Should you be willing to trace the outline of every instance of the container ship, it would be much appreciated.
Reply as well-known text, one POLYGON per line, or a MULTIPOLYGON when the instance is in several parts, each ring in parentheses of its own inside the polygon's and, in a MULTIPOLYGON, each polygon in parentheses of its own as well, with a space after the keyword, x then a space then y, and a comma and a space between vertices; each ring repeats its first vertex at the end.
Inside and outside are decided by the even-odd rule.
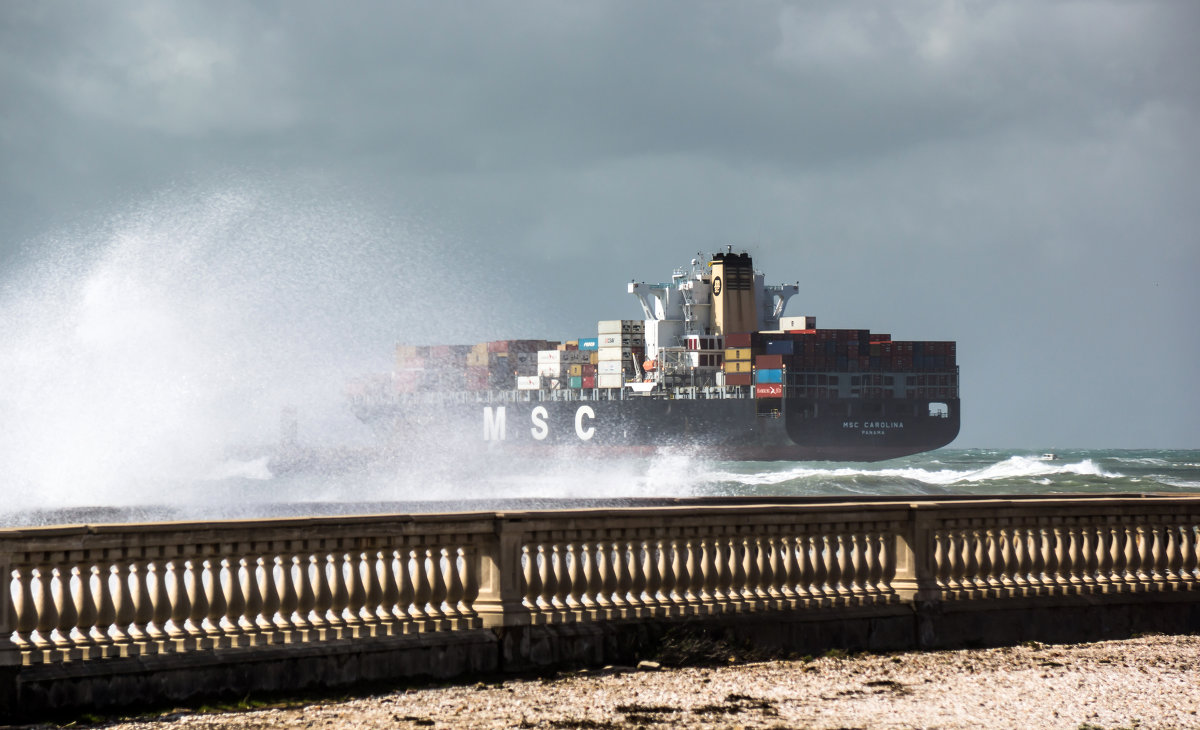
POLYGON ((956 344, 952 341, 904 341, 863 329, 820 329, 814 316, 784 316, 784 309, 799 285, 767 285, 749 255, 728 249, 675 270, 669 282, 627 284, 642 309, 642 319, 599 320, 596 331, 571 341, 501 340, 472 345, 398 346, 394 373, 353 383, 349 394, 356 415, 396 447, 408 450, 474 447, 517 453, 568 449, 574 454, 650 453, 682 449, 720 460, 879 461, 935 449, 949 444, 959 432, 960 414, 956 344))

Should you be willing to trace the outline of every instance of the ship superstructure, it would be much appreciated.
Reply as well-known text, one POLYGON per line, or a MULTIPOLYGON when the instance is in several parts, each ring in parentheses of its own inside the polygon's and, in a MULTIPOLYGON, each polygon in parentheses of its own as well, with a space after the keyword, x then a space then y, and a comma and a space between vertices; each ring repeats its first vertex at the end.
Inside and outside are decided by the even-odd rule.
POLYGON ((698 449, 717 458, 869 461, 896 457, 941 447, 954 440, 960 425, 956 344, 949 341, 896 341, 889 335, 858 329, 819 329, 813 316, 783 316, 799 285, 767 285, 748 254, 726 250, 676 270, 668 283, 630 283, 626 287, 641 305, 643 319, 599 320, 596 335, 568 341, 502 340, 468 346, 398 346, 396 369, 390 377, 357 384, 352 393, 357 414, 398 444, 478 442, 483 447, 534 450, 557 447, 603 451, 649 452, 664 449, 698 449))

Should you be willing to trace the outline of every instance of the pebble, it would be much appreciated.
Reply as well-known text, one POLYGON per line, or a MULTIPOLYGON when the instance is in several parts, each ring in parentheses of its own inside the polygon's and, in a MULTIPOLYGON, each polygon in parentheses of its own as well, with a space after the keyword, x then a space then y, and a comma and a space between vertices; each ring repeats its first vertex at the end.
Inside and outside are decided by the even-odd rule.
POLYGON ((243 712, 193 713, 176 710, 150 720, 109 724, 113 730, 232 730, 236 728, 345 728, 353 730, 392 728, 779 728, 802 727, 829 730, 836 728, 979 728, 1200 728, 1200 636, 1155 636, 1068 646, 1031 643, 1015 647, 975 650, 844 655, 710 667, 665 668, 639 665, 640 672, 567 672, 552 680, 511 680, 403 690, 377 696, 243 712))

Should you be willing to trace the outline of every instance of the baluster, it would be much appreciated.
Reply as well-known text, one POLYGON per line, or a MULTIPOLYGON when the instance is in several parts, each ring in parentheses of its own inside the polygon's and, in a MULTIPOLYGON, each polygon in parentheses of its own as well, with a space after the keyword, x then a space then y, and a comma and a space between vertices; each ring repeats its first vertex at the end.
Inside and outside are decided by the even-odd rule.
POLYGON ((995 527, 989 527, 981 530, 984 543, 987 569, 982 572, 988 594, 994 596, 1000 595, 1000 589, 1003 585, 1000 577, 1008 567, 1003 564, 999 543, 999 536, 995 527))
POLYGON ((629 568, 630 588, 629 595, 632 611, 631 616, 640 618, 649 615, 650 607, 647 603, 645 593, 648 578, 646 573, 644 561, 647 553, 643 547, 643 542, 637 538, 629 541, 629 568))
POLYGON ((1124 524, 1120 522, 1121 517, 1116 517, 1110 521, 1107 528, 1110 534, 1109 547, 1111 559, 1110 563, 1109 582, 1113 591, 1118 592, 1124 592, 1127 588, 1126 584, 1127 578, 1127 565, 1126 560, 1127 536, 1124 524))
MULTIPOLYGON (((1154 536, 1154 544, 1151 552, 1154 557, 1154 581, 1158 585, 1154 586, 1154 590, 1161 591, 1165 588, 1165 583, 1170 578, 1166 572, 1166 537, 1166 528, 1162 522, 1157 522, 1151 529, 1154 536)), ((1163 517, 1157 517, 1160 521, 1163 517)))
POLYGON ((1159 590, 1158 582, 1163 580, 1163 528, 1159 525, 1146 525, 1147 536, 1150 541, 1150 563, 1147 572, 1150 576, 1150 581, 1154 590, 1159 590))
POLYGON ((345 554, 343 570, 346 576, 348 593, 348 600, 345 613, 347 624, 351 638, 364 638, 368 636, 369 628, 364 616, 364 608, 366 600, 366 595, 362 572, 363 554, 362 549, 356 546, 345 554))
POLYGON ((203 650, 211 648, 210 643, 206 636, 204 624, 209 608, 207 596, 203 583, 205 568, 203 559, 193 559, 188 561, 187 582, 187 594, 190 611, 185 623, 189 639, 189 650, 203 650))
POLYGON ((595 614, 592 618, 610 618, 614 617, 612 610, 614 606, 612 595, 615 591, 615 578, 610 557, 609 542, 600 539, 593 545, 592 554, 594 572, 588 584, 594 585, 595 614))
POLYGON ((1067 541, 1067 550, 1069 569, 1064 567, 1063 571, 1064 576, 1069 576, 1069 582, 1071 586, 1071 592, 1078 593, 1083 582, 1083 575, 1085 571, 1083 563, 1084 559, 1081 547, 1081 526, 1074 520, 1066 525, 1065 530, 1067 541))
MULTIPOLYGON (((79 569, 79 583, 80 589, 77 601, 77 606, 79 635, 75 638, 77 645, 81 647, 83 660, 102 658, 103 654, 98 648, 97 638, 98 602, 98 594, 93 584, 95 579, 95 565, 89 562, 82 562, 79 569)), ((14 608, 19 606, 19 599, 13 603, 14 608)), ((0 638, 0 644, 4 639, 0 638)))
POLYGON ((583 609, 585 618, 592 620, 599 618, 604 607, 601 602, 604 598, 604 582, 600 565, 600 546, 597 542, 583 541, 579 543, 581 553, 580 558, 583 562, 583 578, 584 588, 580 594, 580 601, 583 609))
POLYGON ((845 535, 844 540, 848 553, 849 576, 845 582, 853 597, 854 602, 861 605, 863 598, 868 592, 866 561, 866 536, 861 525, 857 528, 845 535))
POLYGON ((364 635, 371 637, 381 636, 381 617, 379 613, 382 593, 382 588, 379 573, 379 552, 376 548, 370 547, 362 554, 363 584, 363 598, 364 604, 361 612, 364 620, 364 635))
POLYGON ((281 585, 276 576, 276 556, 269 553, 261 556, 261 571, 256 568, 255 577, 259 584, 259 591, 262 597, 262 606, 261 613, 256 622, 260 635, 267 644, 282 644, 288 641, 286 630, 287 625, 285 620, 277 615, 281 613, 282 600, 281 585))
POLYGON ((632 577, 629 570, 629 565, 626 541, 622 539, 612 542, 613 558, 611 565, 613 572, 613 587, 612 600, 614 611, 614 616, 621 618, 628 618, 636 615, 633 611, 628 598, 632 583, 632 577))
POLYGON ((563 598, 572 620, 578 621, 583 615, 583 597, 587 595, 587 576, 583 563, 583 557, 580 553, 582 549, 582 543, 571 542, 565 545, 566 555, 566 582, 570 589, 563 598))
POLYGON ((397 556, 393 547, 382 550, 382 570, 381 575, 382 581, 381 600, 383 608, 385 635, 390 636, 398 635, 403 633, 403 625, 408 619, 404 606, 399 605, 400 595, 400 586, 396 573, 397 556))
POLYGON ((426 549, 417 545, 413 550, 412 576, 413 592, 412 606, 410 613, 422 632, 436 630, 436 614, 430 611, 429 602, 432 592, 432 587, 426 565, 427 558, 426 549))
POLYGON ((53 601, 58 620, 53 632, 53 642, 62 657, 69 661, 78 659, 81 655, 76 649, 74 633, 79 615, 73 588, 74 568, 64 565, 55 570, 57 577, 53 585, 53 601))
POLYGON ((757 561, 758 553, 756 540, 749 536, 742 536, 739 540, 740 553, 743 581, 739 590, 744 600, 744 610, 754 611, 759 610, 757 591, 756 590, 761 574, 757 567, 757 561))
POLYGON ((462 602, 464 595, 464 586, 459 567, 459 549, 454 546, 448 546, 446 550, 446 560, 444 578, 444 582, 446 586, 446 604, 445 613, 449 620, 451 629, 468 628, 462 608, 462 602))
POLYGON ((645 599, 645 604, 649 610, 649 615, 654 616, 664 615, 662 609, 664 605, 659 596, 662 583, 662 576, 659 567, 659 560, 662 553, 656 540, 648 539, 642 542, 643 570, 646 582, 644 587, 645 599))
POLYGON ((807 547, 805 551, 806 555, 811 561, 811 573, 810 592, 816 601, 816 605, 823 606, 831 605, 835 599, 835 594, 828 585, 828 572, 826 536, 822 533, 811 533, 806 536, 807 547))
POLYGON ((15 584, 18 595, 14 597, 13 607, 17 610, 14 623, 15 633, 14 643, 23 654, 27 656, 34 648, 34 640, 33 633, 37 628, 39 617, 32 584, 33 578, 33 566, 15 566, 13 569, 16 575, 15 584))
POLYGON ((828 592, 836 605, 844 605, 846 593, 843 588, 842 581, 843 572, 842 562, 844 555, 841 543, 841 530, 844 526, 834 526, 835 532, 825 536, 824 546, 826 569, 826 583, 828 587, 828 592))
POLYGON ((746 548, 744 539, 735 535, 729 537, 729 561, 731 573, 731 580, 729 594, 731 611, 740 612, 747 609, 746 602, 747 571, 745 562, 746 548))
POLYGON ((732 604, 731 589, 733 578, 732 561, 729 544, 726 538, 718 535, 713 537, 711 541, 711 547, 713 555, 714 579, 713 597, 714 603, 714 612, 720 613, 730 610, 732 604))
POLYGON ((1179 527, 1171 519, 1164 526, 1165 535, 1164 539, 1165 551, 1165 560, 1164 567, 1169 590, 1178 590, 1181 584, 1179 571, 1181 563, 1179 536, 1179 527))
POLYGON ((540 610, 544 615, 547 623, 555 622, 557 617, 553 601, 553 597, 557 589, 554 572, 552 548, 549 552, 544 544, 538 543, 537 548, 537 558, 538 583, 541 589, 536 598, 537 604, 540 610))
POLYGON ((1011 545, 1012 569, 1011 579, 1014 586, 1016 595, 1027 596, 1030 583, 1029 576, 1031 564, 1029 549, 1027 529, 1024 525, 1013 525, 1009 530, 1009 544, 1011 545))
POLYGON ((246 607, 246 602, 243 590, 241 556, 229 556, 228 561, 228 574, 223 588, 226 598, 224 615, 221 620, 222 629, 227 638, 229 646, 238 647, 248 645, 248 638, 245 634, 242 623, 246 607))
POLYGON ((936 530, 933 535, 933 557, 934 563, 933 568, 934 578, 939 590, 945 595, 951 588, 951 582, 953 575, 952 565, 951 538, 948 530, 936 530))
POLYGON ((973 558, 967 528, 955 526, 948 528, 947 532, 949 553, 947 557, 950 563, 949 585, 950 597, 958 599, 966 596, 973 587, 969 571, 969 566, 973 558))
POLYGON ((529 545, 522 546, 523 560, 524 582, 525 591, 523 603, 531 615, 533 624, 542 623, 544 619, 540 614, 541 609, 537 600, 540 593, 541 583, 536 548, 529 545))
POLYGON ((223 559, 219 557, 215 557, 209 561, 209 579, 206 583, 208 594, 208 613, 205 621, 206 633, 212 640, 212 646, 218 648, 230 647, 230 640, 222 624, 227 610, 228 602, 224 588, 223 559))
MULTIPOLYGON (((158 653, 167 652, 169 636, 166 630, 172 614, 171 596, 168 588, 171 580, 168 576, 168 558, 160 557, 151 563, 152 570, 154 577, 154 592, 152 598, 152 605, 153 609, 148 632, 155 646, 158 653)), ((81 588, 85 588, 81 575, 81 588)), ((87 578, 90 583, 90 570, 87 578)), ((90 585, 85 587, 90 591, 90 585)))
POLYGON ((121 560, 113 563, 116 587, 112 595, 115 611, 115 618, 113 628, 114 642, 118 655, 123 657, 130 656, 134 638, 130 632, 135 616, 135 609, 133 596, 130 585, 131 564, 126 560, 121 560))
POLYGON ((294 555, 296 567, 295 573, 297 600, 294 615, 294 623, 297 628, 297 639, 305 643, 320 640, 321 632, 325 625, 324 618, 317 616, 314 609, 316 605, 315 573, 312 554, 306 549, 294 555))
POLYGON ((1026 590, 1026 595, 1042 595, 1044 583, 1045 561, 1043 553, 1043 541, 1041 528, 1035 520, 1033 525, 1026 527, 1025 540, 1028 568, 1026 572, 1026 578, 1029 585, 1026 590))
POLYGON ((1002 566, 999 576, 1001 587, 1008 595, 1019 593, 1015 589, 1019 586, 1018 577, 1021 571, 1019 563, 1018 550, 1015 544, 1019 528, 1010 521, 997 528, 998 550, 999 560, 1002 566))
POLYGON ((462 575, 463 593, 460 602, 460 611, 463 617, 465 628, 477 628, 481 625, 474 604, 479 595, 480 587, 477 568, 479 559, 477 550, 472 544, 468 543, 461 548, 462 560, 462 575))
POLYGON ((1082 553, 1081 559, 1082 579, 1085 589, 1089 592, 1094 591, 1098 585, 1097 574, 1100 561, 1099 540, 1096 524, 1089 519, 1081 528, 1080 548, 1082 553))
POLYGON ((428 617, 427 624, 432 631, 444 631, 447 627, 447 621, 443 606, 445 600, 446 588, 442 573, 441 558, 441 548, 437 546, 427 546, 422 550, 418 550, 418 554, 424 555, 417 565, 425 575, 425 583, 428 587, 425 599, 425 609, 428 617))
MULTIPOLYGON (((772 554, 775 548, 775 537, 769 534, 755 539, 757 553, 755 563, 758 575, 755 585, 756 596, 761 607, 768 610, 776 609, 779 596, 778 591, 774 585, 776 578, 772 563, 772 554)), ((778 565, 778 559, 774 559, 774 568, 778 565)))
POLYGON ((415 604, 415 582, 410 565, 412 554, 411 548, 405 546, 398 549, 395 563, 398 594, 396 599, 397 613, 403 624, 403 633, 407 634, 416 632, 420 630, 424 617, 423 613, 415 604))
POLYGON ((129 569, 129 577, 133 582, 134 586, 130 593, 131 601, 131 610, 129 633, 134 644, 135 654, 142 655, 152 652, 154 646, 151 642, 148 630, 153 614, 153 607, 149 590, 148 567, 148 561, 144 558, 139 558, 130 562, 129 569))
POLYGON ((788 606, 793 609, 801 607, 810 596, 809 585, 811 578, 811 561, 808 560, 805 536, 794 534, 785 539, 785 566, 787 581, 788 606))
POLYGON ((264 600, 259 572, 260 568, 259 555, 251 550, 246 550, 240 555, 239 562, 243 563, 245 568, 240 577, 240 587, 244 602, 243 616, 238 621, 247 646, 258 646, 269 643, 269 636, 263 636, 265 621, 264 614, 264 600))
POLYGON ((683 615, 692 615, 702 613, 701 601, 704 585, 700 567, 702 560, 700 539, 684 538, 682 542, 683 558, 680 563, 679 570, 679 577, 680 583, 677 588, 678 596, 684 606, 683 615))
POLYGON ((866 551, 865 555, 866 567, 866 589, 869 596, 877 599, 883 592, 880 586, 883 571, 883 567, 880 561, 881 537, 878 532, 869 529, 863 533, 866 551))
POLYGON ((666 606, 668 616, 688 616, 688 601, 684 597, 688 590, 688 573, 684 567, 684 558, 683 551, 680 547, 678 537, 661 541, 662 551, 659 557, 659 568, 662 575, 662 601, 666 606))
POLYGON ((1136 580, 1136 590, 1140 592, 1146 590, 1146 585, 1150 580, 1149 570, 1148 566, 1151 562, 1151 557, 1149 544, 1151 540, 1146 527, 1139 518, 1135 524, 1131 526, 1132 560, 1130 562, 1131 574, 1136 580))
POLYGON ((570 618, 570 608, 568 604, 568 597, 572 589, 570 576, 568 570, 566 546, 555 542, 551 547, 552 560, 551 565, 554 573, 555 585, 555 591, 550 598, 557 614, 557 621, 563 622, 570 618))
POLYGON ((296 608, 300 603, 300 598, 296 592, 293 556, 289 551, 283 550, 278 558, 278 570, 272 569, 271 574, 275 579, 276 589, 278 593, 278 611, 275 617, 276 634, 284 644, 291 644, 298 638, 300 626, 296 621, 296 608))
POLYGON ((171 609, 167 632, 173 652, 182 652, 189 649, 188 640, 189 634, 186 624, 191 612, 190 598, 188 594, 187 571, 187 561, 182 557, 174 557, 169 562, 171 578, 168 587, 171 609))
POLYGON ((1197 552, 1197 530, 1190 519, 1182 523, 1181 530, 1182 558, 1181 569, 1181 579, 1186 590, 1193 590, 1197 584, 1198 557, 1197 552))
POLYGON ((1045 570, 1045 581, 1047 586, 1046 595, 1057 595, 1061 593, 1062 575, 1061 567, 1064 554, 1062 548, 1062 535, 1061 524, 1052 524, 1044 526, 1043 537, 1043 547, 1045 570))
POLYGON ((36 631, 33 635, 32 639, 37 651, 40 655, 40 662, 49 662, 54 660, 51 651, 53 647, 53 631, 56 627, 58 622, 58 614, 54 604, 53 591, 53 574, 52 569, 44 562, 36 565, 36 570, 38 589, 36 595, 36 631))

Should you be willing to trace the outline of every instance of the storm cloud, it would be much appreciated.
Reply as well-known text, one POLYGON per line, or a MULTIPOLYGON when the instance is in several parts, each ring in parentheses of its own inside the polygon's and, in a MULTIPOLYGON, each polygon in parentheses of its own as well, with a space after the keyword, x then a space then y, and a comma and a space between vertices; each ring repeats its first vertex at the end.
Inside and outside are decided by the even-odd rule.
MULTIPOLYGON (((662 279, 699 252, 746 248, 772 283, 800 281, 788 313, 816 315, 821 326, 870 328, 903 339, 957 339, 964 403, 960 447, 1199 447, 1200 351, 1194 331, 1200 258, 1200 5, 1178 2, 951 2, 874 3, 558 2, 519 0, 475 3, 355 2, 7 3, 0 7, 0 278, 11 300, 54 248, 97 245, 90 232, 167 194, 194 199, 238 189, 266 190, 265 201, 315 199, 385 251, 395 231, 419 229, 428 280, 468 271, 469 287, 440 326, 447 342, 492 336, 582 337, 601 319, 638 315, 623 282, 662 279)), ((388 266, 346 268, 381 309, 389 304, 386 280, 399 270, 388 266)), ((371 335, 385 364, 392 345, 386 326, 359 327, 354 316, 335 325, 371 335)), ((402 311, 410 294, 397 287, 392 305, 402 311)))

